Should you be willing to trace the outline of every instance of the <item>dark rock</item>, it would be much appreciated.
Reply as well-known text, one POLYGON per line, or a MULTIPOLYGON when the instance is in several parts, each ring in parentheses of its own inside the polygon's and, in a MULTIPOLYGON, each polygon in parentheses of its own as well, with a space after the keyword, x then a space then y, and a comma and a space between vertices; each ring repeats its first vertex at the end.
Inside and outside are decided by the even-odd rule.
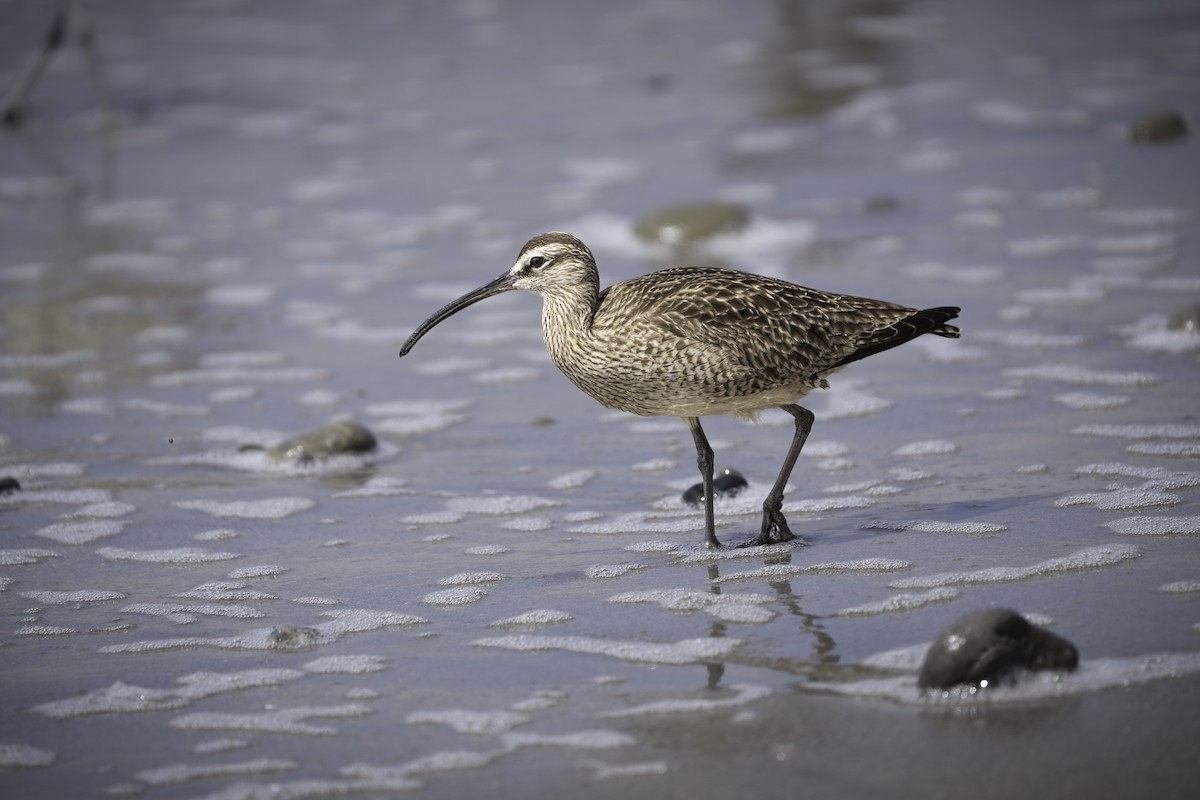
POLYGON ((328 424, 308 433, 266 448, 267 457, 274 461, 293 461, 302 463, 337 455, 369 452, 377 446, 376 438, 367 428, 354 421, 340 421, 328 424))
POLYGON ((314 628, 285 625, 281 625, 271 629, 267 639, 267 646, 272 649, 287 650, 297 650, 313 646, 322 642, 324 638, 320 632, 314 628))
POLYGON ((1129 136, 1131 141, 1138 144, 1156 144, 1174 141, 1185 138, 1188 133, 1188 127, 1186 119, 1176 110, 1165 110, 1144 117, 1132 123, 1129 129, 1129 136))
POLYGON ((1200 331, 1200 305, 1178 313, 1170 318, 1167 324, 1167 328, 1172 331, 1189 332, 1194 333, 1200 331))
MULTIPOLYGON (((724 497, 733 498, 749 485, 744 476, 739 472, 731 468, 725 468, 716 475, 713 482, 714 494, 714 499, 724 497)), ((703 483, 697 483, 687 489, 682 495, 683 503, 696 507, 700 506, 704 502, 703 483)))
POLYGON ((947 688, 960 684, 972 684, 983 687, 1004 679, 1014 679, 1014 670, 1073 670, 1078 664, 1078 651, 1071 642, 1029 622, 1012 609, 983 609, 965 614, 943 631, 932 644, 919 673, 918 685, 923 688, 947 688))
POLYGON ((737 204, 713 201, 677 205, 664 208, 644 215, 635 220, 634 231, 637 236, 647 242, 677 246, 683 246, 724 233, 741 230, 748 223, 748 214, 745 208, 737 204))
POLYGON ((22 490, 18 480, 10 476, 0 477, 0 495, 16 492, 22 490))

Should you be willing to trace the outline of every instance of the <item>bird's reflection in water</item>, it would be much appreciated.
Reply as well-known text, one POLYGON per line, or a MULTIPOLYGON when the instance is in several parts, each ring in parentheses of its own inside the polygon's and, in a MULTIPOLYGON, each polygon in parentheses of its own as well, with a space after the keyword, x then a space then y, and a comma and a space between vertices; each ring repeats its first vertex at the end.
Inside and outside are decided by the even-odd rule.
MULTIPOLYGON (((789 580, 768 580, 768 584, 782 601, 789 614, 800 620, 801 632, 812 639, 812 656, 806 659, 788 658, 749 657, 742 662, 750 666, 759 666, 795 674, 829 677, 831 672, 840 673, 840 657, 837 652, 837 643, 822 622, 823 618, 818 615, 805 611, 801 604, 801 598, 794 593, 789 580)), ((725 672, 725 661, 713 662, 703 662, 707 672, 707 689, 718 689, 725 672)), ((718 582, 720 575, 719 561, 705 565, 711 593, 718 596, 723 592, 718 582)), ((764 559, 764 565, 791 564, 791 552, 771 554, 764 559)), ((721 638, 726 635, 728 623, 716 619, 710 627, 709 636, 713 638, 721 638)))

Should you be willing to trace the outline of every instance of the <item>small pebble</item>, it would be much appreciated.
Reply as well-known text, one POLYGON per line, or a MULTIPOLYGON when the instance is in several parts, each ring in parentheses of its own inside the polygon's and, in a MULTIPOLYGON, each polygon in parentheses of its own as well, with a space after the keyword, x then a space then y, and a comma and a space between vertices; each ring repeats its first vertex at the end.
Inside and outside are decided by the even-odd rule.
POLYGON ((1194 333, 1200 331, 1200 306, 1195 306, 1191 308, 1173 315, 1168 321, 1167 326, 1168 330, 1194 333))
POLYGON ((1156 144, 1170 142, 1185 138, 1188 133, 1188 126, 1185 118, 1176 110, 1165 110, 1144 117, 1131 124, 1129 131, 1130 140, 1137 144, 1156 144))
POLYGON ((748 221, 748 214, 743 206, 736 204, 716 201, 685 204, 667 207, 641 216, 634 223, 634 232, 641 239, 648 242, 676 246, 686 245, 724 233, 743 229, 748 221))
MULTIPOLYGON (((731 468, 724 468, 713 480, 714 498, 731 498, 736 496, 749 484, 740 472, 731 468)), ((697 508, 704 500, 703 483, 696 483, 687 489, 682 495, 683 502, 697 508)))
POLYGON ((307 463, 319 458, 327 458, 335 455, 365 453, 374 450, 378 444, 375 436, 364 426, 356 422, 347 420, 331 423, 305 434, 266 448, 266 456, 273 461, 294 461, 300 463, 307 463))
POLYGON ((16 492, 22 490, 18 480, 10 476, 0 477, 0 495, 16 492))
POLYGON ((979 610, 963 615, 943 631, 932 644, 919 673, 918 684, 921 688, 947 688, 960 684, 972 684, 983 688, 1002 680, 1014 681, 1016 670, 1073 670, 1078 664, 1078 651, 1071 642, 1041 627, 1031 623, 1014 610, 1001 608, 979 610))

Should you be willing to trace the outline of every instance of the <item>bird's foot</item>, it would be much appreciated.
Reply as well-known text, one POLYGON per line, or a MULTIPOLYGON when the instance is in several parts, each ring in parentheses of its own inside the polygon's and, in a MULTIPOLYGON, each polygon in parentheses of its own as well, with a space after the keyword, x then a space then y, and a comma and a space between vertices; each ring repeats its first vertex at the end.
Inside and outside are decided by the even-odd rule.
POLYGON ((724 549, 724 545, 713 535, 707 535, 704 541, 705 548, 709 550, 720 550, 724 549))
POLYGON ((786 520, 781 511, 776 510, 772 511, 764 511, 762 530, 758 536, 739 546, 744 547, 762 546, 790 541, 796 538, 789 528, 786 520))

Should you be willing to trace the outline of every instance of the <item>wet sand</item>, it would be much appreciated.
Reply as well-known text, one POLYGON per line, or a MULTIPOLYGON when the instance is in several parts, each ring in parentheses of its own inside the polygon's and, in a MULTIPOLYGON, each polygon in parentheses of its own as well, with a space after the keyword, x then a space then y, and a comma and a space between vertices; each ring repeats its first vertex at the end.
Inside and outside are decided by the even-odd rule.
MULTIPOLYGON (((670 4, 192 4, 117 3, 89 5, 109 88, 106 118, 78 49, 64 49, 33 93, 25 127, 0 138, 0 472, 22 488, 0 496, 0 787, 11 796, 290 797, 495 794, 828 796, 1191 796, 1199 685, 1200 498, 1197 152, 1193 135, 1135 143, 1130 126, 1164 110, 1198 118, 1200 13, 1175 3, 670 4), (805 402, 818 416, 784 504, 799 543, 714 554, 701 549, 702 514, 679 499, 698 478, 686 425, 606 412, 559 375, 544 353, 536 298, 514 292, 457 314, 401 362, 395 352, 417 323, 449 299, 500 274, 532 233, 569 229, 594 249, 605 284, 674 263, 713 263, 917 306, 962 305, 960 342, 923 339, 849 367, 805 402), (915 683, 924 648, 957 616, 981 607, 1013 607, 1078 646, 1081 667, 982 692, 921 693, 915 683), (680 251, 636 237, 636 222, 668 206, 717 200, 745 208, 745 225, 680 251), (377 450, 295 464, 261 450, 337 419, 356 419, 379 439, 377 450)), ((719 537, 749 540, 792 431, 782 412, 752 424, 705 419, 718 464, 742 471, 750 486, 716 505, 719 537)), ((50 20, 39 4, 8 4, 0 88, 25 67, 50 20)))

